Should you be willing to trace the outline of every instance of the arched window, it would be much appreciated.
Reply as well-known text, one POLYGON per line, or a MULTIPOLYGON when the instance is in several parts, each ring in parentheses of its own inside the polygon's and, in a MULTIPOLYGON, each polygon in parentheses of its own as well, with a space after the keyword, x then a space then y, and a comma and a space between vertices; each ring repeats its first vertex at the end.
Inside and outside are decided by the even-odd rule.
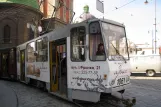
POLYGON ((10 41, 10 30, 11 30, 9 25, 5 25, 7 26, 4 26, 4 43, 9 43, 10 41))

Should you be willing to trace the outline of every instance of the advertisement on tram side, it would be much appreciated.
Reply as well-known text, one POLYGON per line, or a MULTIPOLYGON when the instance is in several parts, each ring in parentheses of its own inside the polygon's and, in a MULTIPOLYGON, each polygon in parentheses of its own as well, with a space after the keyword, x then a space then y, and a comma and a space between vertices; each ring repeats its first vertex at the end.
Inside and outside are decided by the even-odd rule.
POLYGON ((47 62, 35 62, 33 63, 27 63, 27 68, 26 72, 27 76, 28 77, 39 80, 46 82, 50 82, 49 65, 47 62))

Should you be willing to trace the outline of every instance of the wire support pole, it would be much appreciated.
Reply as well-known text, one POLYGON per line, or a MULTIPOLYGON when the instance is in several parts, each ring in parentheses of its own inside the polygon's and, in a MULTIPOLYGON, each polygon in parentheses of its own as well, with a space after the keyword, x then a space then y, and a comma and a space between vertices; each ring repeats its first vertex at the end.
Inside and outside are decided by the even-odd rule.
POLYGON ((156 0, 155 1, 155 25, 154 23, 155 27, 155 33, 154 31, 155 35, 155 55, 156 53, 157 44, 156 37, 156 0))

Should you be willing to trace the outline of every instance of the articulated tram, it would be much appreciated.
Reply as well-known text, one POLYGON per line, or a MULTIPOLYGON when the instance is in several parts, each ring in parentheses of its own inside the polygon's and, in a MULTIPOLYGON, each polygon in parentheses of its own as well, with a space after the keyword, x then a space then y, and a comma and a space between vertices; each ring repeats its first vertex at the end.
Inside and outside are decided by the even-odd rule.
POLYGON ((32 83, 39 87, 42 87, 46 89, 51 93, 62 97, 72 101, 73 99, 94 102, 99 102, 101 93, 111 93, 115 91, 121 91, 125 90, 130 83, 130 66, 129 59, 126 36, 125 29, 124 25, 110 20, 100 19, 92 19, 80 23, 68 25, 63 28, 59 28, 32 40, 18 46, 17 47, 17 78, 21 81, 27 83, 32 83))
POLYGON ((11 79, 17 79, 17 75, 16 71, 17 73, 16 68, 17 68, 16 65, 16 49, 17 48, 14 47, 10 48, 0 49, 0 78, 11 79))

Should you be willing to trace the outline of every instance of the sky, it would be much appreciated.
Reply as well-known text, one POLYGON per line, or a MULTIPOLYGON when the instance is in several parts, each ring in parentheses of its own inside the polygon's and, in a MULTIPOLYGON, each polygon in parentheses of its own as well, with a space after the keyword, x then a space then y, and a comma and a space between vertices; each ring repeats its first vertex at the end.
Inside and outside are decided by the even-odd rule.
MULTIPOLYGON (((126 28, 126 34, 129 40, 137 44, 141 44, 148 43, 150 46, 152 43, 152 31, 153 33, 153 40, 154 38, 154 33, 155 5, 155 0, 148 0, 149 3, 147 4, 143 3, 147 0, 102 0, 104 3, 104 18, 120 22, 120 23, 124 23, 124 24, 126 28), (134 1, 133 2, 121 8, 118 8, 116 11, 115 7, 120 7, 130 2, 132 1, 134 1)), ((98 18, 103 18, 103 14, 96 9, 96 0, 74 0, 74 10, 76 13, 74 20, 78 20, 77 19, 83 12, 83 7, 86 5, 90 6, 89 7, 89 12, 93 15, 98 18)), ((156 12, 157 30, 156 36, 157 38, 157 45, 160 46, 161 44, 161 0, 156 0, 156 12)))

